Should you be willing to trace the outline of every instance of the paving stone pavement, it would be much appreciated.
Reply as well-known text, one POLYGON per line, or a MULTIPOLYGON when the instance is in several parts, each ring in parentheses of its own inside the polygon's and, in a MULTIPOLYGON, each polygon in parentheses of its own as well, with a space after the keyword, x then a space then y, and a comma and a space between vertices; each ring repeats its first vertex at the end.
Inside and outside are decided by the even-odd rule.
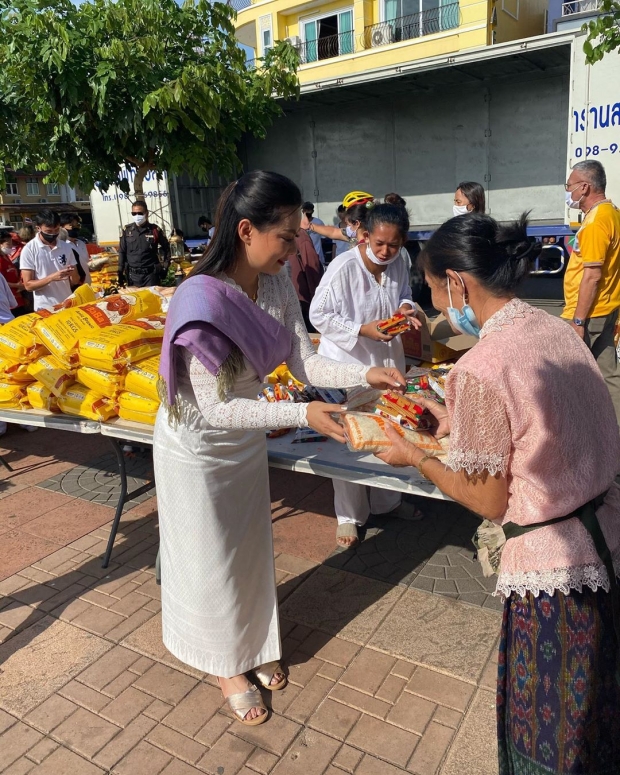
MULTIPOLYGON (((111 509, 76 496, 79 491, 40 486, 80 465, 79 486, 95 483, 92 444, 79 455, 72 449, 72 464, 46 476, 44 457, 65 435, 45 430, 39 442, 10 433, 3 443, 9 448, 14 437, 21 447, 11 458, 15 474, 0 473, 0 548, 0 620, 0 774, 5 775, 205 775, 493 775, 497 772, 494 722, 496 655, 500 616, 487 606, 465 603, 469 578, 480 585, 479 576, 471 566, 470 526, 461 512, 433 505, 423 521, 375 520, 360 551, 332 556, 335 526, 329 507, 331 486, 319 477, 272 471, 274 527, 284 664, 289 675, 288 687, 265 697, 272 717, 260 727, 244 727, 229 716, 213 677, 182 664, 167 651, 161 642, 160 589, 154 581, 154 559, 158 542, 155 497, 148 498, 125 513, 109 569, 102 570, 99 562, 108 536, 111 509), (421 580, 454 581, 454 587, 436 585, 431 593, 421 580)), ((135 469, 136 479, 149 473, 135 469)), ((83 438, 72 437, 77 448, 83 438)))

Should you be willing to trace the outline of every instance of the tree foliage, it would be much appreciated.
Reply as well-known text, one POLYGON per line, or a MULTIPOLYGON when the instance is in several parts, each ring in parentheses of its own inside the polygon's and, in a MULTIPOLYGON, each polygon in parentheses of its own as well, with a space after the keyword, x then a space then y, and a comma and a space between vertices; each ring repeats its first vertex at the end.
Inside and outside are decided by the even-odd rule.
POLYGON ((600 16, 584 25, 583 29, 589 33, 584 45, 584 52, 586 56, 586 60, 590 65, 601 60, 605 54, 620 48, 620 0, 601 0, 599 8, 600 16))
MULTIPOLYGON (((225 3, 191 0, 90 0, 78 6, 70 0, 0 0, 0 161, 14 168, 29 167, 50 170, 49 179, 90 190, 96 181, 103 188, 118 182, 121 163, 136 169, 135 192, 141 192, 141 181, 148 170, 188 173, 205 182, 213 169, 229 175, 240 168, 235 145, 245 131, 260 138, 279 111, 277 97, 293 97, 298 91, 296 51, 283 42, 270 51, 259 69, 248 68, 234 34, 234 11, 225 3)), ((120 183, 127 190, 127 180, 120 183)))

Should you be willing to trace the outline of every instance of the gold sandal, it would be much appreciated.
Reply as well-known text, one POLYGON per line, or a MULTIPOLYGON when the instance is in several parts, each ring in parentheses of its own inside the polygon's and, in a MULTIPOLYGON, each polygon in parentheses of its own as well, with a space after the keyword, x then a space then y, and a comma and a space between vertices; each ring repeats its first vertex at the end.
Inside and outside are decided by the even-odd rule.
POLYGON ((250 689, 245 692, 232 694, 225 698, 230 710, 238 721, 244 725, 253 726, 261 724, 267 720, 268 712, 261 695, 256 686, 252 685, 250 689), (245 720, 245 717, 253 707, 261 709, 265 712, 253 718, 245 720))
POLYGON ((262 665, 253 671, 255 676, 262 687, 270 691, 277 691, 283 689, 287 683, 287 679, 281 666, 278 661, 274 661, 262 665), (273 685, 271 682, 276 673, 280 673, 285 677, 279 682, 273 685))

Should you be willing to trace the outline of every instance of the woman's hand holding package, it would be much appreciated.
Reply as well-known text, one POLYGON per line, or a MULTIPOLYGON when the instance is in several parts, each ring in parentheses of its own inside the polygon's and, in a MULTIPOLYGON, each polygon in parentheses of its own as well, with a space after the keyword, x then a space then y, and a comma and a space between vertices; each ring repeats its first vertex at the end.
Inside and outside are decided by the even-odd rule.
POLYGON ((395 429, 390 422, 385 424, 384 432, 393 445, 383 452, 375 454, 379 459, 394 467, 403 467, 412 466, 417 467, 420 461, 425 455, 424 451, 404 439, 395 429))
POLYGON ((343 427, 339 423, 333 419, 331 415, 344 413, 347 407, 315 401, 308 404, 307 413, 307 425, 323 435, 328 436, 341 443, 345 443, 345 439, 343 427))
POLYGON ((450 420, 447 408, 443 405, 429 399, 421 397, 415 397, 416 403, 426 409, 432 417, 432 424, 429 431, 438 439, 444 438, 450 434, 450 420))
POLYGON ((416 307, 407 303, 400 306, 397 312, 405 315, 406 316, 411 327, 416 330, 422 328, 422 322, 418 316, 418 311, 416 307))
POLYGON ((404 392, 406 383, 405 379, 401 372, 397 369, 392 367, 371 367, 366 374, 365 378, 368 384, 372 387, 381 390, 395 389, 399 392, 404 392))
POLYGON ((359 335, 375 341, 390 342, 394 337, 394 335, 385 334, 378 330, 378 326, 383 320, 375 320, 361 326, 359 330, 359 335))

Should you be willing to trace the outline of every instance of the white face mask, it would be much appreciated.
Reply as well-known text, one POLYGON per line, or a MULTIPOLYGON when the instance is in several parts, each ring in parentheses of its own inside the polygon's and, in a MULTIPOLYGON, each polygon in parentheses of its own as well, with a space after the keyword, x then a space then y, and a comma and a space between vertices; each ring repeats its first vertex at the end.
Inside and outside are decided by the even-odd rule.
POLYGON ((454 217, 455 217, 468 214, 470 212, 467 205, 454 205, 453 208, 453 213, 454 217))
POLYGON ((140 225, 146 221, 146 217, 143 213, 138 215, 134 215, 133 218, 134 222, 138 225, 140 225))
POLYGON ((386 260, 382 260, 377 257, 373 252, 371 248, 369 243, 366 243, 366 253, 371 262, 377 265, 381 266, 385 266, 389 265, 395 261, 400 257, 400 251, 395 254, 392 258, 386 260))
POLYGON ((580 209, 580 203, 583 196, 579 198, 579 200, 573 202, 572 196, 574 189, 571 191, 566 191, 565 196, 566 204, 569 209, 580 209))
POLYGON ((355 237, 357 233, 357 229, 349 225, 347 225, 345 229, 346 234, 351 240, 355 237))

